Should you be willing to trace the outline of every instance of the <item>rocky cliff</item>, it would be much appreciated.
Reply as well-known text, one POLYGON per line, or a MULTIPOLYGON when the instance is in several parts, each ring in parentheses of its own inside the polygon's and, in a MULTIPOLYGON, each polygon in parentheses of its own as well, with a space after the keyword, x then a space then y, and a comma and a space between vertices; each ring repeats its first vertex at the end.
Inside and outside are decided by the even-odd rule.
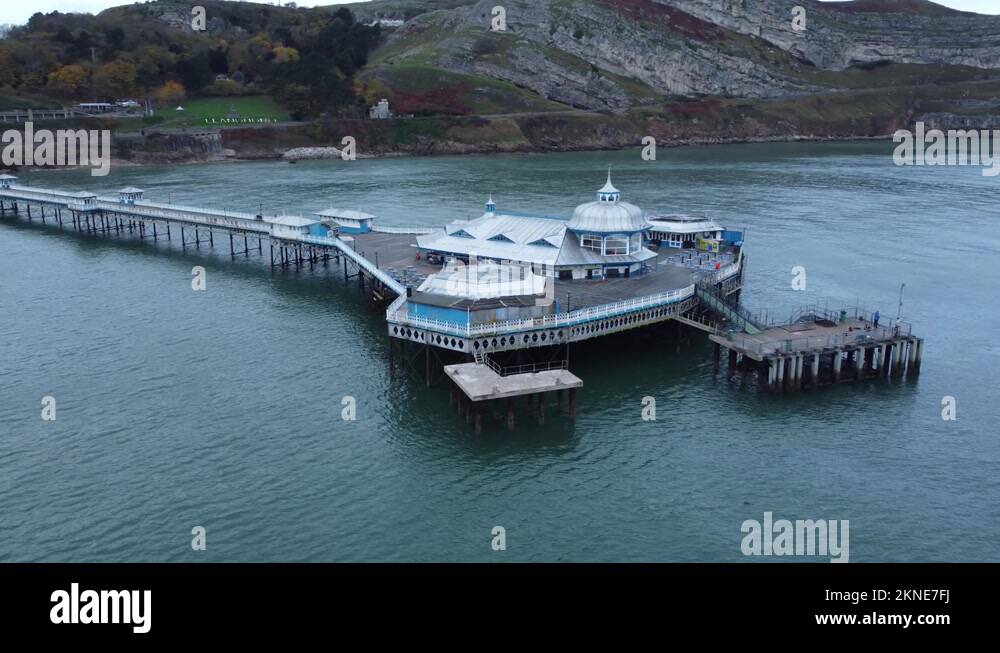
POLYGON ((362 16, 408 18, 374 55, 367 74, 407 93, 415 92, 410 73, 415 66, 463 76, 455 81, 475 87, 483 79, 503 83, 568 107, 617 111, 656 103, 675 95, 774 98, 845 89, 894 85, 897 70, 908 84, 919 80, 921 67, 942 79, 941 65, 950 69, 944 77, 953 81, 991 76, 1000 65, 1000 17, 955 12, 922 0, 871 0, 829 4, 808 0, 516 0, 467 2, 406 2, 398 6, 390 0, 354 6, 362 16), (493 6, 505 8, 506 30, 490 30, 493 6), (793 25, 793 9, 804 8, 804 23, 793 25))
POLYGON ((823 69, 840 70, 856 65, 883 62, 922 64, 942 64, 989 68, 1000 68, 1000 17, 959 12, 922 0, 894 0, 823 3, 813 0, 660 0, 699 18, 735 32, 755 36, 823 69), (805 9, 804 32, 793 29, 793 10, 797 5, 805 9))

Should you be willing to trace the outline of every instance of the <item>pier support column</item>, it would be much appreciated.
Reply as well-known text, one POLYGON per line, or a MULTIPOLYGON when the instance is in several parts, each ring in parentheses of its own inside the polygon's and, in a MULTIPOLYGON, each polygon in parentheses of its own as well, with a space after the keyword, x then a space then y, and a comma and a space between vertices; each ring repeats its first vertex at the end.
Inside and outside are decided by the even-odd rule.
POLYGON ((911 376, 915 374, 915 370, 917 349, 917 339, 911 339, 908 343, 908 352, 907 375, 911 376))
POLYGON ((714 361, 716 370, 718 370, 720 366, 721 358, 721 345, 718 343, 714 343, 714 361))
POLYGON ((575 420, 576 416, 577 402, 577 389, 572 387, 569 391, 569 416, 570 420, 575 420))
POLYGON ((863 380, 866 354, 866 349, 860 348, 855 351, 854 357, 855 363, 855 376, 857 381, 863 380))
POLYGON ((735 374, 737 361, 737 351, 729 349, 728 352, 728 368, 727 366, 728 377, 731 377, 735 374))
POLYGON ((886 345, 886 362, 885 369, 880 371, 885 378, 890 378, 891 376, 892 370, 895 364, 895 358, 897 353, 895 344, 890 343, 886 345))
POLYGON ((798 355, 796 359, 796 377, 795 382, 796 390, 801 390, 804 382, 804 375, 805 353, 798 355))
POLYGON ((813 388, 819 385, 820 354, 817 352, 812 355, 810 374, 810 383, 813 388))
POLYGON ((878 365, 877 372, 878 376, 885 376, 886 370, 888 363, 888 344, 882 344, 879 349, 878 356, 878 365))
POLYGON ((842 364, 842 351, 838 349, 833 355, 833 378, 835 383, 840 381, 842 364))
POLYGON ((777 367, 776 382, 776 388, 783 391, 785 383, 785 359, 782 357, 778 359, 777 367))
POLYGON ((895 358, 895 364, 893 372, 893 377, 900 378, 904 377, 907 358, 908 354, 907 349, 909 342, 905 340, 895 342, 896 355, 895 358))
POLYGON ((913 374, 919 374, 921 366, 924 346, 924 341, 921 337, 916 340, 916 350, 914 362, 913 374))

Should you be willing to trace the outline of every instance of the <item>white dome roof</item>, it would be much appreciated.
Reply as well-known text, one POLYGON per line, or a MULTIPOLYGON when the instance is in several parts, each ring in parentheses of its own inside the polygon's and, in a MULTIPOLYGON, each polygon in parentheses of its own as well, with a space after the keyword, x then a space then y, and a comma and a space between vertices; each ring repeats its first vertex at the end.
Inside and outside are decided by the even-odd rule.
POLYGON ((608 179, 604 187, 598 191, 598 200, 582 204, 576 207, 573 216, 566 225, 568 229, 576 232, 599 233, 630 233, 646 230, 650 226, 644 218, 642 210, 637 206, 620 200, 620 192, 612 185, 609 170, 608 179))
POLYGON ((574 211, 573 216, 567 224, 567 228, 577 232, 600 233, 626 233, 642 231, 649 228, 640 208, 627 202, 619 201, 615 202, 594 201, 578 205, 574 211))

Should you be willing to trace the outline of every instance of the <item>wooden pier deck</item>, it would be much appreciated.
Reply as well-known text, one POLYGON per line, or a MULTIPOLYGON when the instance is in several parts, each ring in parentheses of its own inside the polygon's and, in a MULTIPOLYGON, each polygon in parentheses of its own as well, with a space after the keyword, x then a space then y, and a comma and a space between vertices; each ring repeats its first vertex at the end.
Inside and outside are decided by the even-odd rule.
POLYGON ((720 364, 722 348, 728 350, 728 370, 730 377, 742 368, 744 375, 756 372, 759 386, 774 391, 788 391, 848 381, 858 381, 871 378, 916 376, 919 372, 923 353, 923 339, 913 335, 909 324, 894 324, 874 326, 870 316, 862 314, 847 316, 835 310, 823 315, 817 315, 784 325, 772 326, 754 334, 713 334, 708 337, 715 345, 716 364, 720 364))
MULTIPOLYGON (((598 280, 576 280, 554 279, 554 297, 565 310, 593 307, 614 303, 626 299, 653 295, 689 287, 698 275, 696 271, 670 261, 678 250, 661 250, 655 260, 651 261, 650 271, 639 275, 598 280)), ((417 247, 414 235, 371 232, 354 236, 354 249, 370 260, 376 261, 380 268, 397 272, 402 276, 403 271, 422 278, 441 270, 442 264, 429 264, 424 257, 416 259, 417 247)))

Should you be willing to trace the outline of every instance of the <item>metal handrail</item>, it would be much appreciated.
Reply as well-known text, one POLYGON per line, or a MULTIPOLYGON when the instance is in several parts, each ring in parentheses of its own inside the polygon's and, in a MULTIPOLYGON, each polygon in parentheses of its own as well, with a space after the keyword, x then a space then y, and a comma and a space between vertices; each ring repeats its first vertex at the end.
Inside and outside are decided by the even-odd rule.
POLYGON ((415 235, 424 235, 434 233, 440 229, 420 227, 391 227, 372 224, 371 227, 371 232, 390 234, 415 235))
MULTIPOLYGON (((471 337, 481 335, 493 335, 552 327, 571 326, 583 322, 617 316, 629 312, 680 302, 695 296, 696 283, 685 287, 654 295, 585 308, 565 313, 549 315, 545 317, 470 325, 398 314, 405 300, 397 300, 387 311, 387 320, 391 323, 423 328, 463 337, 471 337)), ((736 261, 705 276, 702 281, 710 279, 718 282, 739 272, 742 261, 742 255, 736 261)))
POLYGON ((758 355, 782 353, 790 354, 825 349, 850 349, 868 345, 878 345, 900 337, 911 337, 911 332, 896 331, 896 327, 881 327, 868 331, 857 331, 847 334, 819 336, 804 336, 764 342, 749 336, 741 337, 730 336, 727 340, 739 348, 758 355))
POLYGON ((612 317, 642 309, 680 302, 694 295, 695 284, 655 295, 591 307, 565 313, 548 315, 544 317, 469 325, 398 314, 398 308, 394 313, 387 312, 387 320, 394 323, 430 329, 464 337, 470 337, 478 335, 491 335, 553 327, 570 326, 581 322, 612 317))
POLYGON ((550 361, 542 363, 529 363, 510 366, 501 366, 484 352, 481 356, 484 362, 489 368, 500 376, 509 376, 519 374, 533 373, 556 370, 568 369, 568 364, 567 360, 550 361))

